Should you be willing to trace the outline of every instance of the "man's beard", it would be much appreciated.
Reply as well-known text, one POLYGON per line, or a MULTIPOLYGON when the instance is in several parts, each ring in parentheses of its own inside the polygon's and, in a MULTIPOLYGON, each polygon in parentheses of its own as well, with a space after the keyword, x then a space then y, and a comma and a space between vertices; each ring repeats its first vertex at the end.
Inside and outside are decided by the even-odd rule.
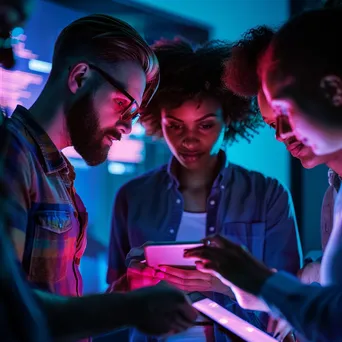
POLYGON ((110 135, 110 132, 106 133, 100 129, 99 120, 99 116, 94 107, 93 98, 92 93, 88 93, 76 100, 74 104, 68 109, 66 119, 67 128, 70 136, 71 142, 75 149, 81 156, 85 160, 88 165, 93 166, 103 163, 107 158, 110 146, 103 144, 103 139, 107 134, 110 135))

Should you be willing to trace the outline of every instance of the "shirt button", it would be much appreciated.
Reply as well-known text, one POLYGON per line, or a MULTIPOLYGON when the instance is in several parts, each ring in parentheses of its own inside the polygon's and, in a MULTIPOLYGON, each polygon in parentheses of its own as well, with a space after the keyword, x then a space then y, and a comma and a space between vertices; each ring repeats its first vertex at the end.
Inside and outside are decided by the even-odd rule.
POLYGON ((214 232, 215 231, 215 227, 210 227, 209 230, 210 232, 214 232))
POLYGON ((174 232, 174 228, 173 230, 172 228, 168 231, 172 234, 174 234, 175 230, 174 232))
POLYGON ((213 200, 211 200, 210 203, 210 205, 213 205, 211 206, 215 205, 215 201, 213 200))
POLYGON ((221 186, 222 191, 225 187, 224 185, 221 185, 221 186))
POLYGON ((178 198, 176 201, 177 204, 180 204, 181 202, 180 198, 179 200, 178 198))

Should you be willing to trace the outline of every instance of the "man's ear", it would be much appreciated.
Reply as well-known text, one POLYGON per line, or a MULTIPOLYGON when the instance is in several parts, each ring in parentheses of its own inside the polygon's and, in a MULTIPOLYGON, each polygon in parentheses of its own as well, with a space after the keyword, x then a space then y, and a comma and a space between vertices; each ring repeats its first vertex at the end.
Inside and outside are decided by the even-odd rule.
POLYGON ((79 63, 70 69, 68 79, 68 86, 71 92, 74 94, 76 93, 78 89, 82 87, 85 81, 89 76, 90 74, 90 70, 89 66, 85 63, 79 63))
POLYGON ((342 80, 339 76, 333 75, 327 75, 322 78, 320 82, 320 87, 322 91, 325 98, 330 101, 332 106, 337 107, 341 107, 342 105, 342 80))

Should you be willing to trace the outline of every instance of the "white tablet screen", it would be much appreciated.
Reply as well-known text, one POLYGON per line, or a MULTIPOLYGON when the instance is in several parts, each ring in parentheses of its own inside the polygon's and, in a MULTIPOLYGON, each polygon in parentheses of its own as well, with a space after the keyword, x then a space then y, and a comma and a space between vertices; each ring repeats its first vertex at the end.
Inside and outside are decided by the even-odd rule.
POLYGON ((249 323, 238 317, 221 306, 215 302, 208 298, 199 300, 193 303, 192 306, 205 315, 210 318, 214 321, 235 334, 236 335, 248 342, 276 342, 277 340, 268 335, 264 332, 255 327, 249 323))

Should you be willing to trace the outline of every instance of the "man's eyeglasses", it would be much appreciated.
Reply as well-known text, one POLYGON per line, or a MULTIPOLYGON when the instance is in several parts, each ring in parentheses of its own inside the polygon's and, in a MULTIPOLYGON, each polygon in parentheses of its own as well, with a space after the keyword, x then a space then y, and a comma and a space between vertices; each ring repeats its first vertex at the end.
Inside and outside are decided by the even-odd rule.
POLYGON ((115 88, 121 92, 129 101, 130 99, 130 104, 125 108, 124 108, 122 113, 121 114, 121 120, 125 121, 129 121, 132 120, 132 125, 136 123, 139 119, 140 117, 139 110, 139 106, 136 101, 122 86, 122 85, 106 72, 96 66, 92 64, 89 64, 89 67, 97 72, 109 83, 115 88))
POLYGON ((284 140, 294 136, 294 133, 289 120, 289 117, 283 114, 281 114, 276 117, 276 137, 281 139, 284 140))

